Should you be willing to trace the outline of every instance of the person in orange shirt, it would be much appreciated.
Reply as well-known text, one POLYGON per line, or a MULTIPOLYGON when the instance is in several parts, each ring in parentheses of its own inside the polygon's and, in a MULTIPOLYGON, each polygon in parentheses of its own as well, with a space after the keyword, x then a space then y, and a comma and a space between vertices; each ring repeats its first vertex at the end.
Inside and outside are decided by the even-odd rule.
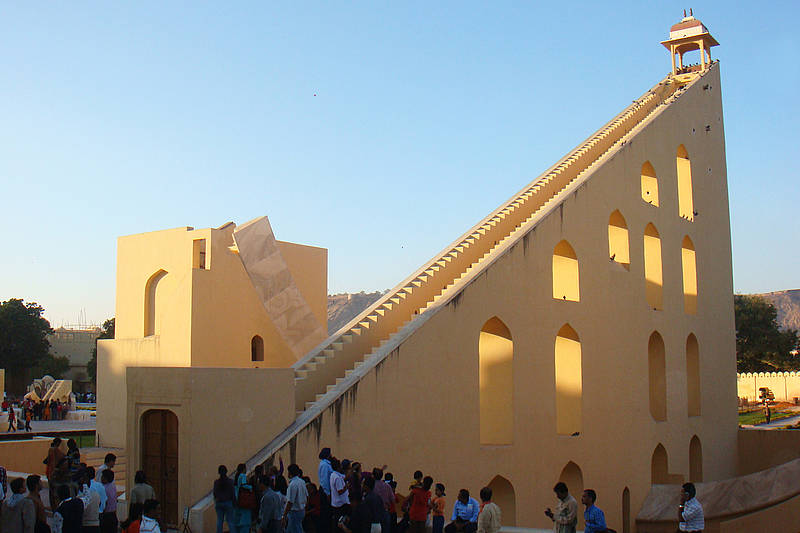
POLYGON ((432 510, 432 533, 443 533, 444 523, 444 511, 446 506, 445 491, 445 486, 441 483, 437 483, 435 486, 435 495, 431 502, 432 510))

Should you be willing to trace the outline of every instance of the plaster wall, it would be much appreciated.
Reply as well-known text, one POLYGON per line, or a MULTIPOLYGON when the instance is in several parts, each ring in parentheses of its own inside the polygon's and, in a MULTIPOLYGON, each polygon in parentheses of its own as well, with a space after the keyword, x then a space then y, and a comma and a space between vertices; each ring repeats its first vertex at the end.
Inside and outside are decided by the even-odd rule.
POLYGON ((178 442, 179 510, 190 505, 210 490, 217 475, 217 466, 224 463, 231 470, 246 457, 250 457, 266 442, 294 419, 293 374, 292 369, 177 368, 131 367, 127 369, 128 404, 127 409, 127 450, 132 450, 127 462, 127 489, 131 490, 135 472, 142 468, 141 443, 141 418, 149 409, 165 409, 174 412, 178 419, 178 442))
MULTIPOLYGON (((255 292, 238 255, 231 250, 234 225, 230 224, 218 229, 200 229, 181 228, 121 237, 118 241, 116 318, 116 339, 98 341, 98 441, 102 446, 125 447, 126 407, 126 368, 133 366, 168 367, 289 367, 296 359, 279 335, 255 292), (150 278, 159 271, 167 272, 157 284, 155 296, 156 334, 145 336, 146 308, 145 289, 150 278), (251 338, 259 334, 264 341, 265 361, 253 362, 251 358, 251 338), (197 267, 194 242, 205 239, 205 258, 203 268, 197 267)), ((288 263, 300 291, 312 305, 315 315, 319 314, 326 297, 327 250, 288 243, 278 243, 281 251, 287 250, 288 263)))
POLYGON ((659 443, 667 450, 668 472, 676 479, 689 477, 689 444, 695 434, 703 447, 703 476, 706 481, 730 477, 736 474, 735 350, 731 257, 724 144, 718 68, 714 69, 656 117, 543 220, 424 323, 389 356, 285 448, 313 478, 320 446, 331 446, 338 457, 359 458, 367 467, 388 463, 400 486, 405 488, 416 468, 446 484, 451 495, 464 486, 474 494, 498 474, 509 480, 516 494, 516 523, 531 527, 551 527, 540 510, 553 502, 552 487, 570 460, 580 467, 584 486, 596 489, 611 526, 621 531, 622 492, 629 487, 633 517, 650 489, 651 457, 659 443), (479 337, 482 326, 495 315, 509 328, 513 342, 513 435, 509 445, 480 445, 479 337), (580 337, 582 360, 582 409, 579 435, 557 434, 554 350, 556 333, 568 323, 580 337), (552 255, 555 245, 565 238, 574 249, 579 263, 580 301, 555 300, 552 291, 552 255), (655 422, 648 407, 648 338, 657 330, 665 342, 666 421, 655 422), (644 228, 650 222, 658 229, 662 247, 663 309, 655 310, 647 303, 644 264, 644 228), (696 315, 684 313, 681 242, 688 234, 696 249, 698 290, 696 315), (676 154, 679 144, 685 145, 691 161, 695 220, 679 218, 676 154), (608 220, 619 209, 629 229, 630 269, 608 259, 608 220), (688 416, 686 338, 693 333, 699 342, 700 416, 688 416), (640 173, 644 161, 651 161, 659 181, 659 207, 641 200, 640 173))
POLYGON ((4 441, 0 441, 0 456, 2 459, 2 465, 8 472, 19 472, 29 474, 35 474, 44 475, 45 471, 44 458, 47 457, 48 450, 52 439, 44 437, 34 437, 31 439, 4 441))
POLYGON ((777 430, 739 429, 738 434, 738 475, 745 475, 777 466, 800 457, 800 431, 792 430, 777 430))

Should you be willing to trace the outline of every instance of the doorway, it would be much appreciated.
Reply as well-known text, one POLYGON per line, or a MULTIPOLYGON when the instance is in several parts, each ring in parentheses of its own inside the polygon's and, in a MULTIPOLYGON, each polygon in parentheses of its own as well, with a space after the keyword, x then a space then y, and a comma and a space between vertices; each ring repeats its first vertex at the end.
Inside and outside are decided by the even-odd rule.
POLYGON ((168 410, 156 409, 146 411, 142 417, 142 468, 149 484, 151 484, 161 505, 161 518, 164 524, 170 526, 178 526, 178 420, 176 415, 168 410))

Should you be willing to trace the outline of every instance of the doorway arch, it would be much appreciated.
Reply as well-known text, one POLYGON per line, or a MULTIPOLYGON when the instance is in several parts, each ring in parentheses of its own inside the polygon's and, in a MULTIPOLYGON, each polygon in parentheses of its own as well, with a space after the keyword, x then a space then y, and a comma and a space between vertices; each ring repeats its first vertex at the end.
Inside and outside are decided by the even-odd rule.
POLYGON ((496 316, 489 319, 482 328, 479 337, 479 374, 480 440, 481 444, 513 444, 513 341, 510 329, 496 316))
POLYGON ((178 526, 178 429, 179 425, 177 416, 172 411, 164 409, 150 409, 143 414, 141 420, 141 462, 142 468, 149 483, 153 488, 161 504, 162 518, 166 525, 178 526))
POLYGON ((516 513, 515 492, 511 482, 502 476, 496 475, 487 486, 492 490, 492 500, 500 507, 501 511, 502 521, 504 526, 516 526, 516 513))

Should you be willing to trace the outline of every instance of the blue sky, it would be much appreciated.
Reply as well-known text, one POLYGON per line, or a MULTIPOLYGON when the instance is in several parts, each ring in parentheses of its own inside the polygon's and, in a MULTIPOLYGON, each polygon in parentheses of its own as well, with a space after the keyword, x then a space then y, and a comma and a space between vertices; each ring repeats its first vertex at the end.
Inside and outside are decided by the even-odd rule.
MULTIPOLYGON (((670 56, 659 43, 687 6, 673 2, 196 2, 139 2, 131 3, 6 3, 0 7, 0 178, 1 300, 16 296, 41 303, 53 325, 76 322, 82 309, 88 321, 97 323, 114 314, 115 240, 121 235, 182 226, 206 227, 268 215, 279 239, 329 248, 329 292, 389 289, 667 74, 670 56)), ((796 164, 800 41, 796 27, 800 11, 798 2, 717 2, 694 3, 694 11, 721 44, 712 53, 721 59, 736 292, 756 292, 798 288, 800 189, 796 164)))

